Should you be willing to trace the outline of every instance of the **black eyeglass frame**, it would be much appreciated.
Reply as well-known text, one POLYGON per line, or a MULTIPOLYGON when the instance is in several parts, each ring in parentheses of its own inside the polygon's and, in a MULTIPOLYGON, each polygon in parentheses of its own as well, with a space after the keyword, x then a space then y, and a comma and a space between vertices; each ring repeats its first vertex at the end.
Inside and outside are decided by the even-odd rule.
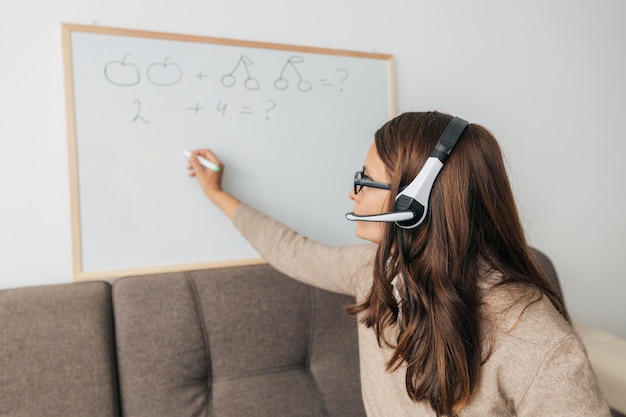
POLYGON ((359 193, 363 187, 367 187, 374 188, 389 190, 391 189, 391 184, 373 181, 364 179, 365 177, 364 170, 356 171, 354 178, 354 191, 355 195, 359 193))

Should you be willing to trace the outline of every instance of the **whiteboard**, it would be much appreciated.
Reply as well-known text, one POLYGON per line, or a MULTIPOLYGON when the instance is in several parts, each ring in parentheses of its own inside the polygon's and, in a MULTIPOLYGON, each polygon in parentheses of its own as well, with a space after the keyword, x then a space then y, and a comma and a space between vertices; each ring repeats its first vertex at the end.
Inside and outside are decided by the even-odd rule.
POLYGON ((308 237, 330 245, 355 244, 354 226, 343 216, 353 208, 348 196, 355 170, 360 169, 375 130, 393 115, 393 61, 391 55, 355 52, 132 30, 63 24, 72 207, 74 279, 112 278, 120 276, 261 262, 258 253, 242 238, 229 220, 205 197, 197 181, 188 177, 187 162, 181 149, 211 148, 226 164, 224 188, 244 202, 274 217, 308 237))

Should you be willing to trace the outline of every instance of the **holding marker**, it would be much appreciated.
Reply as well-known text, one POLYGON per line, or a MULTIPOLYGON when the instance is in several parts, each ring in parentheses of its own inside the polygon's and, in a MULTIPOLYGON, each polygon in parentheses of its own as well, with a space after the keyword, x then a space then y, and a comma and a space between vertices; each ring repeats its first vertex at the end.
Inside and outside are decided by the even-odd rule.
MULTIPOLYGON (((200 164, 206 168, 207 168, 216 172, 220 172, 221 167, 201 156, 197 156, 197 158, 200 164)), ((192 153, 190 151, 186 150, 182 150, 182 152, 186 157, 190 158, 192 157, 192 153)))

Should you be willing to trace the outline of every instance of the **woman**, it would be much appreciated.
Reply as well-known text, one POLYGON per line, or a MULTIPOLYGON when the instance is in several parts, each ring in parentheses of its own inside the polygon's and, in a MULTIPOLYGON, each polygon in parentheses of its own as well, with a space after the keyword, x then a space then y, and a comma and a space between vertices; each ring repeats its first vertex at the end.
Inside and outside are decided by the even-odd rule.
MULTIPOLYGON (((354 295, 357 303, 347 309, 357 317, 361 363, 361 387, 368 416, 611 416, 600 393, 583 347, 571 326, 562 300, 544 276, 525 240, 499 147, 492 135, 478 124, 466 126, 435 181, 423 224, 406 229, 393 222, 357 221, 356 235, 377 244, 335 248, 313 242, 241 202, 221 187, 223 169, 216 173, 202 167, 195 156, 202 156, 223 167, 217 157, 209 150, 195 151, 190 159, 191 175, 197 177, 206 195, 231 219, 242 234, 270 264, 293 278, 330 290, 354 295)), ((394 211, 396 197, 415 178, 453 117, 436 112, 402 114, 387 123, 378 130, 349 196, 354 203, 354 218, 394 211)))

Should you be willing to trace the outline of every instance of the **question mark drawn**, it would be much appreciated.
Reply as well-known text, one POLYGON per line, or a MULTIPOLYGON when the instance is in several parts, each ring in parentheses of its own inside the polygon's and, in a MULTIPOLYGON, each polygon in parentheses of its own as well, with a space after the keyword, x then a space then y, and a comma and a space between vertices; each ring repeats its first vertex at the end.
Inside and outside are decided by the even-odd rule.
MULTIPOLYGON (((343 74, 342 78, 340 80, 340 84, 342 83, 348 78, 349 74, 346 70, 341 68, 337 68, 335 72, 342 72, 343 74)), ((340 91, 343 92, 343 90, 344 89, 340 88, 340 91)))
POLYGON ((269 120, 269 118, 268 113, 276 107, 277 105, 273 100, 267 99, 267 102, 271 103, 270 107, 266 109, 265 114, 266 112, 266 119, 269 120))

